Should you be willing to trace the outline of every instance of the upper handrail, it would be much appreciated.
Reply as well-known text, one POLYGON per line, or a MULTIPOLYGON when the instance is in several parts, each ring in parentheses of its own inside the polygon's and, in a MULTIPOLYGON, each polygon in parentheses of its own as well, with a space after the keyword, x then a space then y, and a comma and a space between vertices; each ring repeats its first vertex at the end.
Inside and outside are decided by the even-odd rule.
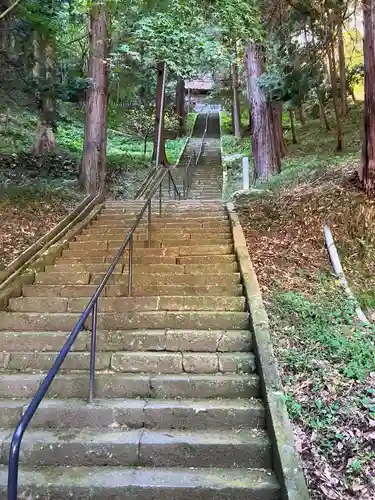
POLYGON ((166 168, 162 176, 155 185, 137 216, 135 221, 125 238, 108 269, 88 303, 67 340, 60 351, 50 369, 20 420, 12 437, 9 455, 8 478, 8 500, 17 500, 19 460, 20 449, 23 436, 34 415, 52 383, 60 368, 91 313, 92 328, 91 332, 90 353, 89 402, 92 402, 94 395, 96 345, 96 337, 98 306, 98 300, 104 288, 124 253, 127 246, 129 246, 128 292, 128 296, 132 296, 132 285, 133 235, 148 208, 148 245, 151 246, 151 232, 152 200, 159 189, 159 216, 162 212, 162 184, 166 174, 171 179, 180 199, 180 194, 175 184, 169 168, 166 168))

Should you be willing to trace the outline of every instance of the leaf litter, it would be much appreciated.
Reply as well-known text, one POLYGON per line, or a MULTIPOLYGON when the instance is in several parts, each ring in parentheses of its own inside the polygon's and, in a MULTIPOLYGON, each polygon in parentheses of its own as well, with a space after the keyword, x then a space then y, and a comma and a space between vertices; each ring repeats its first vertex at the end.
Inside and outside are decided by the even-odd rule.
MULTIPOLYGON (((375 498, 375 365, 374 328, 358 324, 332 272, 324 244, 323 227, 327 222, 332 231, 347 279, 354 292, 361 302, 364 289, 367 296, 375 296, 375 200, 357 189, 349 179, 353 172, 353 165, 341 165, 306 183, 265 193, 261 198, 243 194, 235 202, 269 315, 275 350, 284 387, 287 407, 294 426, 295 442, 300 455, 312 500, 332 499, 336 500, 353 499, 369 500, 375 498)), ((361 303, 366 308, 369 302, 361 303)))

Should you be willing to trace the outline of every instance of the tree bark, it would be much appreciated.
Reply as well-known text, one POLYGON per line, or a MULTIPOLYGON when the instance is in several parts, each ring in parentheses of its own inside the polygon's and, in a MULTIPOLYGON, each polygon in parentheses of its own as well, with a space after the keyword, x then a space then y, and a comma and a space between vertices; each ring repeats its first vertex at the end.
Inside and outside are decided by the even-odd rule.
POLYGON ((176 92, 176 114, 178 117, 178 137, 183 137, 185 130, 185 120, 186 116, 185 109, 185 83, 184 79, 179 75, 177 79, 176 92))
POLYGON ((293 109, 291 108, 289 108, 289 115, 290 119, 291 127, 292 138, 293 144, 297 144, 297 140, 295 128, 294 118, 293 113, 293 109))
POLYGON ((306 123, 304 112, 302 105, 298 106, 298 117, 300 122, 303 127, 304 125, 305 127, 306 123))
MULTIPOLYGON (((272 104, 273 122, 274 130, 274 134, 276 141, 276 146, 279 153, 280 158, 286 157, 287 151, 285 144, 282 123, 283 103, 280 101, 273 101, 272 104)), ((280 166, 281 168, 281 161, 280 166)))
POLYGON ((233 120, 233 128, 234 134, 237 139, 241 139, 241 124, 240 107, 238 89, 238 69, 236 63, 232 63, 231 74, 232 72, 232 100, 233 114, 232 112, 233 120))
POLYGON ((334 54, 334 50, 331 42, 328 49, 328 54, 329 70, 331 82, 333 103, 334 110, 335 114, 337 131, 337 150, 340 151, 343 149, 342 132, 342 125, 340 117, 338 102, 338 98, 337 77, 335 61, 334 54))
POLYGON ((33 74, 34 78, 37 83, 37 92, 36 99, 39 112, 39 118, 33 150, 33 154, 38 155, 54 152, 56 148, 56 141, 53 129, 55 118, 55 97, 54 93, 55 79, 55 52, 52 40, 45 40, 36 32, 33 39, 34 53, 34 61, 33 74))
POLYGON ((158 142, 159 130, 160 128, 160 148, 159 165, 169 166, 169 163, 167 159, 165 147, 165 131, 164 120, 165 122, 164 102, 163 83, 165 67, 164 61, 159 61, 157 64, 157 73, 156 96, 156 110, 155 115, 154 138, 154 142, 152 159, 156 161, 157 153, 157 148, 158 142), (159 126, 161 120, 161 129, 159 126))
POLYGON ((109 51, 109 21, 106 0, 93 2, 90 15, 89 37, 90 41, 89 76, 91 83, 86 95, 85 127, 84 146, 80 178, 82 186, 87 194, 94 194, 103 192, 105 187, 106 169, 107 128, 108 106, 108 85, 109 63, 108 59, 109 51))
POLYGON ((262 181, 266 180, 274 173, 278 170, 276 163, 272 145, 273 141, 271 130, 273 130, 269 109, 264 91, 258 84, 258 80, 262 73, 261 57, 257 48, 253 41, 247 44, 245 55, 245 68, 247 76, 248 98, 251 104, 252 124, 252 146, 254 161, 254 171, 256 179, 262 181))
POLYGON ((339 64, 340 81, 341 113, 342 116, 346 116, 348 112, 347 90, 346 81, 346 66, 344 45, 343 36, 343 26, 341 18, 338 23, 338 42, 339 64))
POLYGON ((364 120, 365 135, 364 139, 361 164, 358 173, 359 178, 363 186, 366 191, 373 191, 375 187, 375 41, 375 0, 363 0, 364 16, 364 49, 365 83, 364 120))
POLYGON ((325 127, 327 131, 330 131, 331 129, 326 113, 321 92, 318 87, 317 89, 316 87, 316 93, 318 101, 319 107, 320 118, 322 123, 325 127))

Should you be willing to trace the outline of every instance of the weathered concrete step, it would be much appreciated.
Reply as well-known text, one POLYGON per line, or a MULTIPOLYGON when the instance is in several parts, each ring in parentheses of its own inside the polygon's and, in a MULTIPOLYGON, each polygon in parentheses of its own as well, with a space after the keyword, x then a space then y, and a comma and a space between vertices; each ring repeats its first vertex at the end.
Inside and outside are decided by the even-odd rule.
MULTIPOLYGON (((217 221, 209 223, 207 222, 196 222, 192 221, 180 222, 152 222, 151 227, 152 231, 161 230, 168 230, 172 231, 181 230, 193 232, 197 230, 226 230, 230 227, 228 221, 224 220, 222 221, 217 221)), ((88 227, 82 230, 81 234, 87 234, 91 232, 95 232, 97 233, 104 228, 104 232, 107 233, 125 234, 133 227, 134 219, 133 222, 127 223, 110 223, 102 224, 97 221, 93 221, 88 227)), ((148 231, 148 225, 147 218, 139 223, 136 231, 148 231)))
MULTIPOLYGON (((27 471, 23 466, 20 473, 20 496, 34 500, 63 500, 67 498, 76 498, 82 500, 107 500, 112 499, 123 500, 202 500, 280 500, 281 496, 279 484, 271 471, 242 469, 172 468, 153 468, 94 467, 90 468, 82 467, 67 467, 53 468, 46 467, 40 470, 27 471)), ((7 471, 4 467, 0 472, 0 500, 6 500, 7 476, 7 471)))
MULTIPOLYGON (((182 328, 193 329, 247 329, 249 325, 249 313, 240 312, 186 311, 188 312, 174 311, 143 311, 141 312, 113 313, 98 313, 98 327, 105 330, 122 329, 158 329, 167 328, 178 329, 182 328)), ((13 331, 68 331, 73 329, 80 316, 80 313, 44 313, 0 312, 0 331, 8 330, 13 331)), ((85 326, 90 327, 90 318, 85 326)))
MULTIPOLYGON (((129 399, 97 399, 91 404, 79 399, 60 400, 44 398, 30 424, 30 428, 59 429, 78 429, 85 428, 100 429, 137 428, 196 430, 265 428, 265 409, 261 401, 257 399, 235 399, 211 400, 193 399, 181 400, 129 399)), ((15 427, 19 421, 29 402, 25 400, 0 400, 0 428, 15 427)))
MULTIPOLYGON (((98 301, 98 310, 102 312, 153 311, 245 311, 245 298, 240 296, 234 297, 203 296, 187 296, 177 297, 173 296, 151 297, 101 297, 98 301)), ((87 298, 81 298, 49 297, 27 297, 11 298, 9 301, 8 310, 18 312, 72 312, 79 312, 83 311, 88 302, 87 298)))
MULTIPOLYGON (((157 286, 164 285, 203 286, 210 285, 217 285, 224 286, 227 284, 239 284, 241 280, 239 273, 221 274, 207 274, 203 275, 195 274, 151 274, 138 274, 133 282, 134 286, 148 286, 153 285, 157 286)), ((43 272, 36 275, 34 282, 35 284, 70 285, 79 285, 98 284, 102 279, 104 273, 76 272, 51 272, 47 273, 43 272)), ((118 274, 114 273, 108 280, 108 284, 122 284, 126 285, 128 281, 128 274, 118 274)))
MULTIPOLYGON (((227 245, 205 245, 193 246, 149 248, 141 247, 135 247, 133 251, 134 257, 147 257, 152 256, 159 257, 170 256, 174 257, 185 256, 227 255, 231 254, 235 251, 232 243, 227 245)), ((98 249, 94 247, 82 250, 84 249, 69 249, 63 250, 62 256, 66 257, 70 256, 75 257, 85 258, 89 256, 114 257, 118 249, 98 249)), ((128 249, 125 249, 124 256, 128 256, 128 249)))
MULTIPOLYGON (((223 228, 229 228, 229 219, 224 217, 219 219, 189 219, 159 222, 154 220, 155 228, 160 227, 179 229, 177 228, 185 228, 189 227, 194 228, 200 227, 209 229, 218 227, 223 228), (163 227, 159 225, 163 223, 163 227)), ((122 232, 125 230, 129 230, 133 225, 136 219, 126 220, 104 220, 98 219, 93 221, 87 229, 99 230, 100 229, 117 229, 122 232)), ((144 222, 140 223, 139 227, 143 227, 147 226, 147 219, 144 219, 144 222)))
MULTIPOLYGON (((204 246, 229 245, 233 245, 233 238, 222 238, 202 239, 198 236, 193 239, 176 239, 171 237, 170 239, 164 238, 156 240, 152 239, 151 244, 151 248, 185 247, 189 246, 193 246, 195 247, 200 245, 204 246)), ((134 248, 148 248, 148 240, 146 237, 142 240, 136 240, 132 243, 134 248)), ((106 241, 102 242, 100 241, 95 243, 95 246, 99 249, 104 250, 108 248, 112 248, 106 241)), ((93 248, 93 245, 86 242, 79 242, 78 247, 82 247, 82 250, 89 251, 93 248)), ((113 246, 113 249, 118 249, 120 245, 117 244, 113 246)))
MULTIPOLYGON (((109 330, 99 330, 97 334, 97 351, 163 351, 174 352, 178 351, 222 353, 227 352, 250 352, 252 348, 252 333, 247 330, 189 330, 185 329, 179 330, 156 330, 109 330)), ((61 331, 49 332, 13 332, 3 331, 0 337, 0 352, 4 352, 2 362, 6 361, 7 353, 18 352, 50 352, 59 351, 70 333, 61 331)), ((81 331, 73 347, 73 351, 84 351, 89 350, 91 333, 87 331, 81 331)))
MULTIPOLYGON (((237 262, 214 262, 209 264, 205 263, 189 263, 190 262, 178 264, 147 264, 133 263, 133 272, 134 276, 141 274, 189 274, 193 275, 198 274, 225 274, 238 271, 238 266, 237 262)), ((109 265, 108 263, 98 264, 83 261, 83 262, 68 263, 49 265, 45 267, 45 272, 66 273, 78 272, 78 273, 87 271, 92 273, 107 272, 109 265)), ((113 272, 118 274, 123 272, 127 273, 128 266, 124 264, 117 264, 113 272)))
MULTIPOLYGON (((162 264, 166 265, 185 264, 207 264, 230 263, 236 262, 236 256, 233 254, 226 254, 222 255, 190 256, 141 256, 133 255, 133 264, 148 265, 162 264)), ((69 257, 69 254, 57 259, 54 264, 80 264, 84 265, 105 263, 104 258, 102 258, 102 262, 93 262, 91 256, 84 255, 80 257, 81 261, 76 257, 69 257)), ((128 265, 128 260, 129 258, 128 253, 119 261, 125 265, 128 265)), ((114 257, 109 257, 108 261, 112 261, 114 257)))
MULTIPOLYGON (((104 374, 98 373, 95 382, 95 396, 99 398, 155 398, 159 399, 170 398, 179 398, 184 399, 200 397, 202 399, 225 398, 258 398, 260 394, 260 383, 259 378, 256 374, 206 375, 178 374, 172 375, 157 375, 141 374, 131 375, 118 373, 114 374, 104 374)), ((19 399, 33 397, 38 389, 46 374, 15 374, 4 374, 0 376, 0 393, 3 398, 12 398, 19 399)), ((88 398, 89 381, 88 374, 78 371, 73 374, 58 374, 52 383, 47 397, 54 398, 88 398)))
MULTIPOLYGON (((136 285, 132 289, 132 297, 163 296, 194 296, 198 295, 219 296, 242 296, 243 292, 242 285, 229 284, 222 286, 209 285, 203 286, 166 285, 141 287, 136 285)), ((23 297, 69 297, 76 298, 91 297, 97 288, 96 285, 25 285, 23 288, 23 297)), ((103 290, 102 295, 108 297, 126 297, 128 294, 128 285, 109 285, 103 290)))
MULTIPOLYGON (((204 431, 186 431, 168 430, 168 432, 144 429, 124 430, 94 430, 72 429, 60 435, 50 431, 30 430, 24 435, 20 456, 20 462, 29 466, 62 466, 68 464, 72 466, 138 466, 161 467, 240 467, 269 469, 272 465, 270 442, 264 430, 253 429, 236 431, 226 430, 220 433, 204 431)), ((6 464, 8 459, 11 437, 3 439, 1 463, 6 464)), ((3 431, 3 437, 12 432, 3 431)))
MULTIPOLYGON (((165 247, 172 246, 196 246, 202 243, 212 245, 206 242, 216 241, 212 244, 227 245, 233 244, 232 238, 227 235, 216 234, 196 235, 192 234, 178 235, 176 237, 170 236, 152 236, 151 245, 159 243, 165 247)), ((89 250, 94 247, 95 248, 104 250, 107 249, 118 249, 121 245, 123 241, 123 238, 112 240, 104 240, 102 236, 97 239, 78 241, 73 241, 69 243, 69 249, 84 249, 89 250)), ((148 238, 144 235, 138 235, 134 241, 134 245, 139 248, 141 244, 148 246, 148 238)))
MULTIPOLYGON (((123 373, 152 373, 179 374, 183 373, 204 374, 237 373, 252 373, 256 370, 255 357, 253 353, 210 353, 172 352, 134 351, 132 352, 98 352, 96 356, 96 372, 109 371, 123 373)), ((24 373, 49 370, 59 352, 31 352, 13 352, 3 356, 0 371, 5 370, 24 373)), ((90 352, 70 352, 61 367, 61 372, 76 370, 82 371, 89 370, 90 352)))
MULTIPOLYGON (((182 240, 211 239, 230 239, 232 235, 231 231, 227 230, 215 230, 215 231, 207 229, 201 232, 189 231, 161 232, 152 232, 152 240, 157 241, 161 241, 174 239, 179 241, 182 240)), ((111 234, 90 233, 77 236, 74 242, 70 242, 72 248, 76 246, 76 241, 81 246, 88 246, 96 242, 104 245, 105 241, 113 243, 121 244, 126 236, 126 232, 123 233, 111 234)), ((138 232, 133 234, 133 241, 148 241, 148 234, 145 230, 144 232, 138 232)))
MULTIPOLYGON (((229 229, 218 228, 217 230, 207 229, 203 229, 200 231, 189 230, 183 231, 152 231, 152 239, 155 240, 171 239, 173 238, 177 240, 186 239, 192 239, 200 237, 207 239, 226 238, 230 238, 232 234, 229 229)), ((75 238, 75 241, 91 243, 90 242, 106 240, 107 241, 115 241, 122 242, 127 233, 126 231, 122 232, 96 232, 93 231, 80 235, 75 238)), ((148 237, 148 232, 146 231, 138 231, 132 235, 134 240, 143 241, 148 237)))
MULTIPOLYGON (((207 222, 219 220, 228 220, 228 216, 223 209, 222 211, 216 212, 194 212, 171 215, 162 214, 162 216, 160 217, 154 213, 153 222, 160 220, 164 222, 178 222, 182 221, 186 222, 187 220, 207 222)), ((131 223, 135 221, 134 215, 119 214, 113 213, 115 214, 99 214, 95 221, 101 220, 102 221, 114 221, 129 222, 131 223)), ((145 213, 145 220, 147 216, 145 213)))

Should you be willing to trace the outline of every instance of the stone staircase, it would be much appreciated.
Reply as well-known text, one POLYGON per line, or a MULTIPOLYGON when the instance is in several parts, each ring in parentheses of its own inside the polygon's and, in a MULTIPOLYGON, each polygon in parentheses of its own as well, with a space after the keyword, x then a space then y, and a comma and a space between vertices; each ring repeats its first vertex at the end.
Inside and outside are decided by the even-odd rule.
MULTIPOLYGON (((188 199, 213 200, 220 200, 222 197, 222 181, 223 173, 221 164, 220 147, 220 125, 218 113, 211 113, 208 117, 207 125, 208 125, 204 143, 204 149, 197 166, 193 168, 192 185, 189 191, 188 199)), ((183 190, 183 180, 185 172, 185 168, 193 152, 198 156, 206 123, 207 114, 198 114, 196 121, 191 137, 177 167, 172 172, 176 185, 182 195, 183 190)), ((166 178, 163 184, 163 196, 165 200, 175 195, 166 178)))
MULTIPOLYGON (((127 259, 118 265, 99 303, 95 402, 87 404, 90 331, 82 332, 24 436, 22 447, 19 498, 59 500, 68 498, 104 500, 112 499, 155 500, 274 500, 282 498, 273 470, 271 443, 265 427, 265 417, 245 301, 228 218, 224 205, 219 202, 187 200, 182 202, 165 202, 163 217, 153 214, 152 248, 147 248, 146 222, 137 229, 134 245, 134 294, 127 298, 127 259)), ((95 221, 76 238, 54 263, 36 276, 34 284, 23 287, 23 297, 10 299, 8 311, 0 313, 1 372, 0 381, 0 415, 1 437, 0 500, 6 499, 7 462, 11 435, 21 415, 69 334, 144 202, 108 202, 95 221)))

